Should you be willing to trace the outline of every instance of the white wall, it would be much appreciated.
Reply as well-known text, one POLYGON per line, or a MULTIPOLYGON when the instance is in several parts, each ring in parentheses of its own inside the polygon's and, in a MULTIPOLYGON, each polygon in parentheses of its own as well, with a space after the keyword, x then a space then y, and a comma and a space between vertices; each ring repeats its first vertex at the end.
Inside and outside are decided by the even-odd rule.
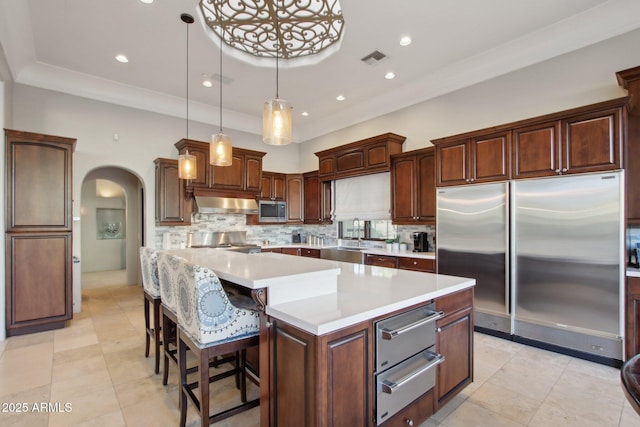
POLYGON ((407 137, 403 151, 413 150, 431 145, 430 140, 585 105, 627 95, 625 91, 617 84, 615 72, 640 65, 640 31, 634 31, 624 35, 470 87, 350 127, 306 142, 300 147, 300 166, 303 171, 317 169, 317 157, 312 153, 388 132, 393 132, 407 137))

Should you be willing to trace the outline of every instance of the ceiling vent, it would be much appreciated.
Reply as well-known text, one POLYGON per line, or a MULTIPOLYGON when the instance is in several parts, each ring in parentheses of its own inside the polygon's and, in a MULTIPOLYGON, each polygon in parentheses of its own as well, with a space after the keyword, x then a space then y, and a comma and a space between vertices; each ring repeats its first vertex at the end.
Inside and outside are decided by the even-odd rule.
POLYGON ((221 76, 220 74, 216 73, 212 75, 212 79, 213 79, 226 85, 227 85, 231 84, 234 80, 235 79, 225 76, 221 76))
POLYGON ((385 54, 377 50, 376 50, 362 58, 361 61, 362 61, 369 65, 375 65, 385 60, 387 57, 385 54))

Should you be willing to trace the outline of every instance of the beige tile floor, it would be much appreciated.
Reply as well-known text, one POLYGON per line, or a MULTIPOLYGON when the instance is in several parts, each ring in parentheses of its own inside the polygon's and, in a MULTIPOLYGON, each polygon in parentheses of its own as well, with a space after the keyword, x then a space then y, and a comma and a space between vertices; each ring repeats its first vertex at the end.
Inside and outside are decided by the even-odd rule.
MULTIPOLYGON (((102 283, 105 286, 91 286, 83 291, 83 312, 75 316, 65 329, 11 338, 0 343, 0 426, 177 426, 179 418, 176 368, 171 364, 168 386, 162 386, 161 375, 153 375, 153 357, 144 358, 144 322, 142 308, 142 292, 140 286, 102 283), (50 410, 37 411, 42 403, 50 404, 50 410)), ((640 418, 626 402, 619 383, 619 370, 510 342, 482 334, 475 334, 475 381, 428 421, 422 427, 512 426, 579 427, 640 426, 640 418)), ((217 424, 221 426, 259 426, 259 408, 255 408, 217 424)), ((224 396, 225 403, 231 402, 237 394, 231 380, 212 384, 212 392, 224 396)), ((187 424, 194 427, 200 424, 190 403, 187 424)), ((251 394, 257 397, 257 389, 251 386, 251 394)))

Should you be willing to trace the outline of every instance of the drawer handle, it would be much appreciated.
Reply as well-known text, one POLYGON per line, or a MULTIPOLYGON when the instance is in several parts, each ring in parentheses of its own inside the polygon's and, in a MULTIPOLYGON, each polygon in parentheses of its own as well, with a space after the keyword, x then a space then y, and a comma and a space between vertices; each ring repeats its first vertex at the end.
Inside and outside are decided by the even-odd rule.
POLYGON ((390 330, 385 328, 381 328, 381 338, 387 340, 391 340, 398 336, 410 331, 425 324, 439 319, 444 317, 444 312, 440 311, 438 312, 432 312, 429 316, 406 325, 394 330, 390 330))
POLYGON ((381 382, 381 389, 384 393, 391 394, 398 389, 415 378, 443 361, 444 361, 444 356, 431 352, 427 352, 434 357, 427 364, 422 366, 414 371, 406 375, 396 382, 393 382, 385 380, 381 382))

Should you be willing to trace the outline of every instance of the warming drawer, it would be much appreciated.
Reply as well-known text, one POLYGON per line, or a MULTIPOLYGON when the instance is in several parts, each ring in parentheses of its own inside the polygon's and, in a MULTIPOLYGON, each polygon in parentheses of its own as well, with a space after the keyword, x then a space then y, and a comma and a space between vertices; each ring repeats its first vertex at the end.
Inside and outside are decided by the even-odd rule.
POLYGON ((429 350, 423 351, 395 366, 377 375, 376 380, 377 395, 376 400, 376 420, 378 426, 423 394, 435 386, 436 371, 435 367, 444 360, 444 357, 429 350))
POLYGON ((444 316, 443 312, 435 311, 435 304, 429 304, 380 321, 376 322, 376 372, 381 372, 417 353, 435 344, 435 321, 444 316))

